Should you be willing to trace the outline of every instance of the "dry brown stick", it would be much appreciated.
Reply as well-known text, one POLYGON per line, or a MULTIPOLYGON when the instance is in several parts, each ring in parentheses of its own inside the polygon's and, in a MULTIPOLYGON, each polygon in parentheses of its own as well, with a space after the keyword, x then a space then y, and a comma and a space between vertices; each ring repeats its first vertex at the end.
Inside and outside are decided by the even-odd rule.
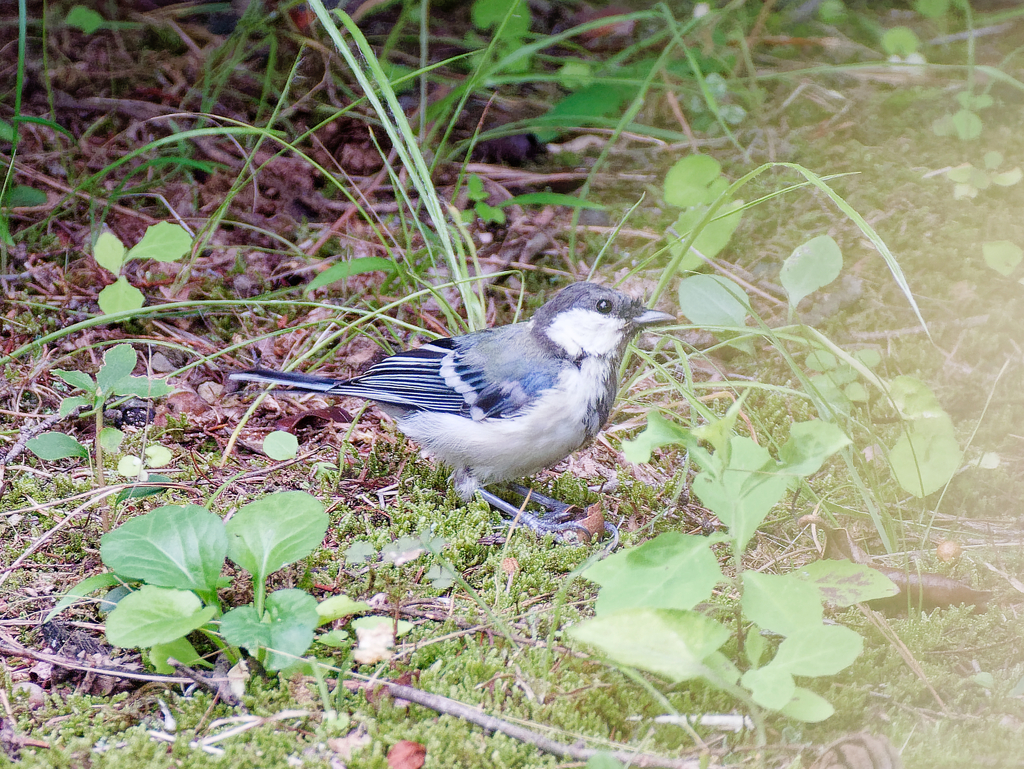
MULTIPOLYGON (((477 725, 488 731, 499 732, 520 741, 533 745, 546 752, 559 757, 582 761, 586 761, 595 755, 609 752, 617 759, 635 767, 663 767, 667 769, 698 769, 701 765, 700 759, 683 759, 623 751, 603 751, 591 748, 584 748, 559 742, 532 730, 486 714, 471 706, 443 696, 426 692, 416 688, 379 679, 374 681, 362 682, 348 681, 346 685, 363 688, 375 685, 384 686, 393 696, 428 708, 442 714, 451 715, 477 725)), ((711 769, 720 765, 708 764, 711 769)))

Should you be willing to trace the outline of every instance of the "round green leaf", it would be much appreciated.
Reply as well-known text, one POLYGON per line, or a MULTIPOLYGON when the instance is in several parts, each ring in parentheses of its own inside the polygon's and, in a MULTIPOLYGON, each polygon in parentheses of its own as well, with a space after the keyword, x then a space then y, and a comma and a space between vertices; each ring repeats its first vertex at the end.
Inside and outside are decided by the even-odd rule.
POLYGON ((246 505, 225 525, 229 537, 228 554, 231 560, 250 573, 256 580, 263 582, 269 574, 310 554, 323 540, 329 520, 322 504, 306 492, 276 492, 246 505))
POLYGON ((920 46, 920 42, 916 34, 907 27, 899 26, 888 30, 882 35, 881 44, 883 49, 887 56, 896 56, 905 57, 917 51, 920 46))
POLYGON ((679 283, 679 303, 681 312, 695 325, 704 326, 721 326, 737 328, 744 328, 746 318, 750 311, 748 298, 742 288, 733 282, 721 276, 700 274, 686 278, 679 283))
POLYGON ((115 275, 119 275, 125 260, 125 247, 115 235, 108 230, 104 230, 98 237, 93 249, 93 258, 99 265, 115 275))
POLYGON ((149 227, 140 242, 128 252, 126 260, 135 259, 150 259, 161 262, 172 262, 180 259, 192 249, 192 238, 184 228, 177 224, 164 221, 149 227))
POLYGON ((113 314, 119 312, 140 309, 144 304, 145 300, 143 294, 136 288, 130 285, 125 277, 121 276, 117 281, 101 290, 97 298, 101 311, 105 314, 113 314))
POLYGON ((728 186, 727 180, 720 176, 721 164, 710 155, 694 154, 685 157, 675 163, 665 176, 664 187, 664 199, 667 204, 681 208, 688 208, 712 203, 728 186))
POLYGON ((103 358, 103 362, 97 374, 97 386, 104 396, 114 395, 116 385, 131 375, 137 362, 137 355, 130 344, 119 344, 105 351, 103 358))
POLYGON ((1024 250, 1012 242, 1003 240, 1004 241, 991 241, 982 244, 983 257, 987 265, 1004 276, 1008 276, 1014 271, 1024 258, 1024 250))
POLYGON ((295 457, 298 451, 298 442, 296 437, 289 432, 277 430, 267 435, 263 442, 263 450, 270 458, 279 461, 289 460, 295 457))

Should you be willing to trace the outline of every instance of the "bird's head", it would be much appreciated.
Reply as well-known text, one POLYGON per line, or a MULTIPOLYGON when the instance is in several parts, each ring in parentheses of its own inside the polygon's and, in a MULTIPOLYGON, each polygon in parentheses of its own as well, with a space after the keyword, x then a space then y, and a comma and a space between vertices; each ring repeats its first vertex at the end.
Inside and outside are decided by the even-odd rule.
POLYGON ((589 356, 616 357, 621 355, 629 341, 646 326, 674 321, 674 317, 666 313, 645 308, 641 303, 618 291, 591 283, 577 282, 563 289, 537 311, 533 318, 533 333, 568 357, 576 360, 589 356))

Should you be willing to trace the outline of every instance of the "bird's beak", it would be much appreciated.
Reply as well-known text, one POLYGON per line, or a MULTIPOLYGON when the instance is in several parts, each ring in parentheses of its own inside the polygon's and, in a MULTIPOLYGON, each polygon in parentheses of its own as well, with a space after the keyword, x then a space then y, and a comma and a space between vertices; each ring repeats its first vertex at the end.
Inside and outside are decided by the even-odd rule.
POLYGON ((647 309, 640 315, 632 320, 634 324, 640 327, 665 323, 676 321, 675 317, 667 313, 655 310, 647 309))

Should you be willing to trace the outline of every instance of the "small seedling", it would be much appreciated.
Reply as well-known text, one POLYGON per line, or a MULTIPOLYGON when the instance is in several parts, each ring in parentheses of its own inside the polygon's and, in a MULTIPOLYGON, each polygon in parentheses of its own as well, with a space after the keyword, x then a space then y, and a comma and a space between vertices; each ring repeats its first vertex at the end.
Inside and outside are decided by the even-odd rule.
POLYGON ((980 191, 988 189, 992 185, 1007 187, 1018 184, 1024 177, 1020 167, 1015 167, 1009 170, 1000 172, 996 170, 1003 164, 1003 155, 995 150, 985 153, 984 160, 984 168, 980 169, 969 163, 965 163, 946 172, 946 176, 955 183, 954 196, 956 200, 976 198, 980 191))
MULTIPOLYGON (((133 376, 132 372, 137 364, 137 354, 129 344, 119 344, 104 352, 103 362, 95 378, 81 371, 55 369, 52 373, 74 388, 83 391, 83 395, 70 396, 62 400, 58 414, 65 416, 80 408, 88 407, 95 418, 94 456, 96 484, 101 487, 105 485, 103 466, 104 450, 109 447, 116 452, 123 437, 120 430, 103 426, 103 413, 106 402, 114 396, 134 396, 144 398, 167 396, 172 390, 163 379, 133 376)), ((28 442, 26 447, 42 460, 54 460, 75 457, 88 458, 88 450, 74 438, 63 433, 46 432, 28 442)), ((108 530, 107 512, 103 508, 103 530, 108 530)))
POLYGON ((705 265, 705 259, 711 260, 725 248, 740 223, 742 200, 730 200, 721 202, 714 219, 704 222, 709 210, 727 190, 730 181, 721 174, 721 167, 717 160, 705 155, 690 155, 677 162, 667 173, 664 183, 664 199, 667 204, 683 209, 676 221, 669 229, 669 249, 674 259, 674 268, 682 272, 698 270, 705 265), (694 231, 703 223, 703 227, 694 235, 694 231))
POLYGON ((100 266, 117 276, 117 280, 100 291, 98 301, 101 311, 105 314, 141 309, 145 301, 141 291, 128 283, 127 279, 122 273, 123 268, 130 260, 149 259, 161 262, 173 262, 180 259, 192 249, 192 238, 181 226, 167 222, 160 222, 148 228, 145 234, 136 246, 129 250, 111 231, 103 230, 93 247, 93 257, 100 266))
POLYGON ((467 194, 473 205, 472 211, 463 211, 463 220, 468 223, 472 221, 474 215, 488 224, 505 225, 506 217, 502 208, 489 205, 486 201, 489 196, 484 187, 482 178, 475 174, 469 177, 467 184, 467 194))

